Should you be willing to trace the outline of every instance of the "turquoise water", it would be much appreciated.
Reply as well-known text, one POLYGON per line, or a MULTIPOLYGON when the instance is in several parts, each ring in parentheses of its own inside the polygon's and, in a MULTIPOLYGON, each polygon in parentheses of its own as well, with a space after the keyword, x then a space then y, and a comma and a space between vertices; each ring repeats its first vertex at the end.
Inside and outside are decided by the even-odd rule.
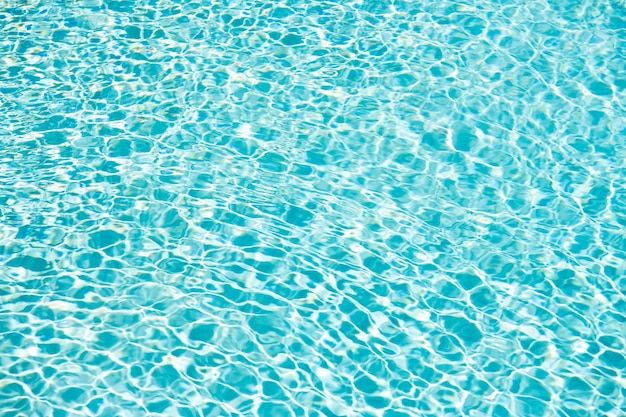
POLYGON ((0 416, 360 416, 626 416, 626 5, 621 1, 213 1, 0 0, 0 416))

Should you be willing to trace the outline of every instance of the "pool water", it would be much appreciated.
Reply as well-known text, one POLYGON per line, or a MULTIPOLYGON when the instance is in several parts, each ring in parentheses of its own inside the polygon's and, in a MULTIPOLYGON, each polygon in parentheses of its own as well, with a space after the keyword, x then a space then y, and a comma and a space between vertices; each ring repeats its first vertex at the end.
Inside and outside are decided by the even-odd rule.
POLYGON ((0 416, 67 416, 383 416, 624 416, 626 407, 626 4, 620 0, 442 1, 66 0, 3 0, 0 9, 0 416))

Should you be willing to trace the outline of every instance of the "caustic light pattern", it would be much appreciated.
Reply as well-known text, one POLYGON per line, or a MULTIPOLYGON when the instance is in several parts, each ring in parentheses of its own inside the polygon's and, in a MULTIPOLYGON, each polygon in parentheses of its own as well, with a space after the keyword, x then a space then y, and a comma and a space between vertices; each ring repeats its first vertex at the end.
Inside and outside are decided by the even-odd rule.
POLYGON ((393 417, 426 416, 622 416, 626 414, 626 92, 626 7, 622 1, 386 1, 307 1, 25 0, 0 3, 0 415, 13 417, 144 416, 370 416, 393 417))

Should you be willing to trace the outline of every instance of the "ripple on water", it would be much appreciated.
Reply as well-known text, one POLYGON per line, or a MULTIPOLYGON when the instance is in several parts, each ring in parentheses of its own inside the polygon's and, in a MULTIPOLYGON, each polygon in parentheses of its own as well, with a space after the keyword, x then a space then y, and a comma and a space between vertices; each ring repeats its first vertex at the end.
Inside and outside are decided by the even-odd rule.
POLYGON ((47 4, 34 1, 0 3, 0 88, 3 117, 0 144, 0 407, 10 416, 256 415, 261 416, 556 416, 619 415, 625 406, 625 241, 624 137, 623 6, 616 2, 588 5, 565 2, 504 4, 445 1, 434 4, 365 1, 336 4, 321 2, 102 2, 89 0, 47 4))

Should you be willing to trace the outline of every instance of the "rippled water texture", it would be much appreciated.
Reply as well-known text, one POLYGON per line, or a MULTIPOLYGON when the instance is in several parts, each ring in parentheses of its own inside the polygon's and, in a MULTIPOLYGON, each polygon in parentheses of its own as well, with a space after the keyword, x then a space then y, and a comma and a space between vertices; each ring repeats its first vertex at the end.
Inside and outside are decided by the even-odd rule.
POLYGON ((626 6, 623 1, 323 1, 211 1, 1 0, 0 5, 0 415, 4 417, 153 416, 450 416, 626 416, 626 6))

